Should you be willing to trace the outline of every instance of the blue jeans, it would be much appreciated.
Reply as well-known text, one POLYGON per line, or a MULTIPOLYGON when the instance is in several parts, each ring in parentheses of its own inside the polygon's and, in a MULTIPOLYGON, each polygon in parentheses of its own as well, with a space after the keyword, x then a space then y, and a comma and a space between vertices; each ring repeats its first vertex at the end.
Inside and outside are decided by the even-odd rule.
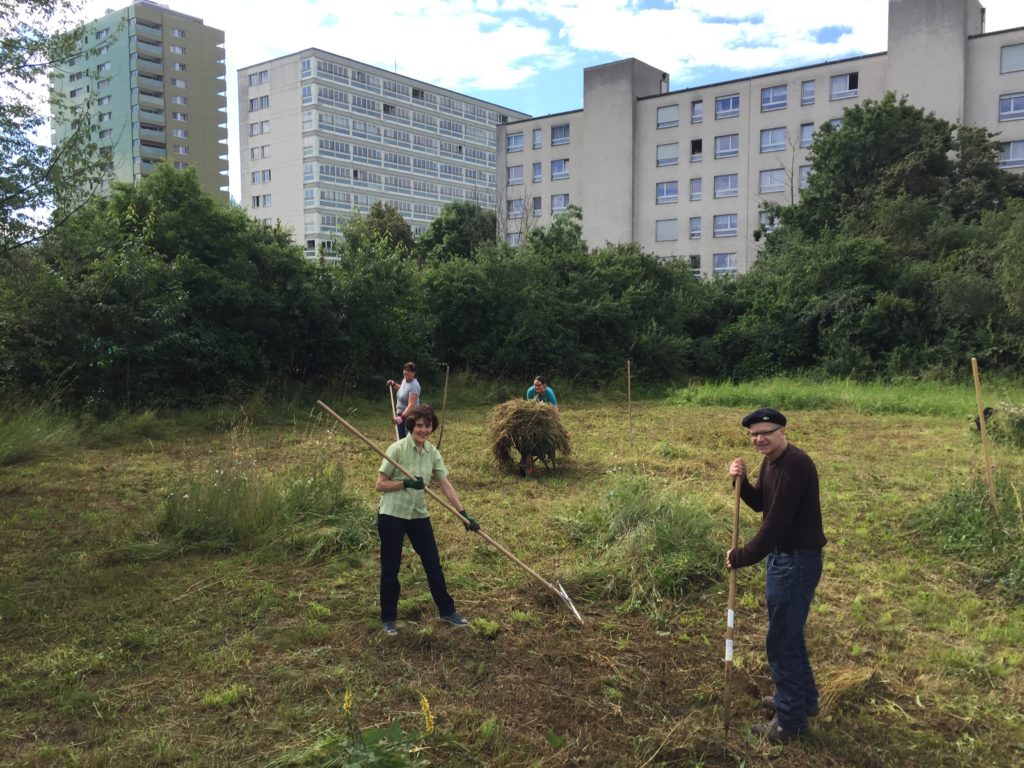
POLYGON ((407 431, 403 420, 402 422, 396 425, 398 439, 404 439, 407 435, 407 431))
POLYGON ((431 594, 441 617, 455 612, 454 602, 447 590, 430 518, 417 518, 408 520, 388 515, 377 514, 377 526, 380 543, 380 591, 381 621, 396 621, 400 589, 399 574, 404 538, 408 537, 424 568, 431 594))
POLYGON ((777 551, 769 554, 766 561, 766 593, 769 621, 766 643, 767 656, 776 690, 775 697, 776 712, 779 724, 785 730, 792 733, 802 733, 808 729, 807 712, 819 705, 819 694, 809 660, 804 637, 804 629, 813 597, 822 572, 822 555, 820 550, 796 550, 787 552, 777 551))

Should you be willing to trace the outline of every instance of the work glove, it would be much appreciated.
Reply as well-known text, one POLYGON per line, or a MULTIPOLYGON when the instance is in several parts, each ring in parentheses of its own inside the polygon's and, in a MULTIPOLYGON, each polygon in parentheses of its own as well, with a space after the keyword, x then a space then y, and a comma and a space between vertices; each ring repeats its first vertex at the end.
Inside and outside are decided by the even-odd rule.
POLYGON ((480 531, 480 526, 477 520, 471 517, 464 509, 459 513, 469 522, 464 522, 464 526, 465 530, 472 532, 480 531))
POLYGON ((418 476, 414 479, 404 478, 402 482, 405 489, 420 490, 424 490, 425 486, 423 478, 418 476))

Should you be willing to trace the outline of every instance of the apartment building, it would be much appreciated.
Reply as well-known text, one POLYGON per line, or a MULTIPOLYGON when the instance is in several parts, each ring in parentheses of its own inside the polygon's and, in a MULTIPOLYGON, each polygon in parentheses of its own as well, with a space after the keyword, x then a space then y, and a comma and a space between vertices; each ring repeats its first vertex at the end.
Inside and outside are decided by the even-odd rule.
POLYGON ((977 0, 890 0, 888 51, 671 92, 666 73, 634 58, 584 69, 584 109, 508 123, 499 127, 499 224, 507 241, 515 245, 530 227, 545 224, 572 203, 583 210, 583 234, 590 246, 633 241, 663 259, 685 259, 695 273, 706 276, 747 271, 760 252, 755 230, 770 228, 763 204, 796 202, 812 171, 807 152, 816 129, 828 121, 840 126, 844 109, 867 99, 880 100, 888 90, 947 120, 985 127, 999 135, 1002 167, 1024 170, 1024 27, 984 33, 984 10, 977 0))
POLYGON ((241 143, 241 201, 253 217, 270 224, 278 222, 290 227, 310 258, 337 238, 343 223, 355 212, 366 213, 377 200, 396 208, 419 235, 450 201, 472 201, 493 210, 496 202, 497 125, 529 116, 334 54, 313 48, 238 70, 239 132, 241 143))
MULTIPOLYGON (((109 156, 111 179, 132 183, 148 175, 159 161, 170 162, 177 168, 194 167, 205 190, 227 201, 228 197, 227 126, 224 33, 194 18, 148 0, 138 0, 131 5, 86 24, 80 51, 50 80, 50 88, 76 108, 95 110, 98 147, 109 156)), ((66 135, 70 124, 55 113, 50 141, 56 147, 66 135)))

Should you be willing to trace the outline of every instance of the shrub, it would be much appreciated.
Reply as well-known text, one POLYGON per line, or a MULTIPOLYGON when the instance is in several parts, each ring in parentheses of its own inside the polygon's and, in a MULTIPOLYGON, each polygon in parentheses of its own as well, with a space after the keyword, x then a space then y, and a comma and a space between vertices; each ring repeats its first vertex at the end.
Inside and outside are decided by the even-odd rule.
POLYGON ((576 536, 598 554, 578 577, 581 581, 601 586, 607 592, 625 599, 627 608, 654 608, 665 597, 682 597, 720 578, 724 543, 713 536, 717 518, 704 501, 673 492, 655 490, 647 479, 634 476, 623 478, 606 496, 605 503, 588 514, 577 525, 576 536))

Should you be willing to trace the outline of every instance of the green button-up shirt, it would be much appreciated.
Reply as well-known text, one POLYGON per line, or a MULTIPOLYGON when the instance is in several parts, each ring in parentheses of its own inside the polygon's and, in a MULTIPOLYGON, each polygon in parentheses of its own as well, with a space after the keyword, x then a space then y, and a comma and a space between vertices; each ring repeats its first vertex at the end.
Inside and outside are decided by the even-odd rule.
MULTIPOLYGON (((416 445, 413 437, 410 433, 404 438, 390 445, 385 453, 415 476, 423 478, 426 484, 431 480, 447 477, 448 472, 441 455, 437 449, 427 441, 421 450, 416 445)), ((429 517, 425 492, 411 489, 382 493, 378 513, 405 519, 429 517)), ((378 471, 391 479, 406 479, 388 460, 383 460, 378 471)))

